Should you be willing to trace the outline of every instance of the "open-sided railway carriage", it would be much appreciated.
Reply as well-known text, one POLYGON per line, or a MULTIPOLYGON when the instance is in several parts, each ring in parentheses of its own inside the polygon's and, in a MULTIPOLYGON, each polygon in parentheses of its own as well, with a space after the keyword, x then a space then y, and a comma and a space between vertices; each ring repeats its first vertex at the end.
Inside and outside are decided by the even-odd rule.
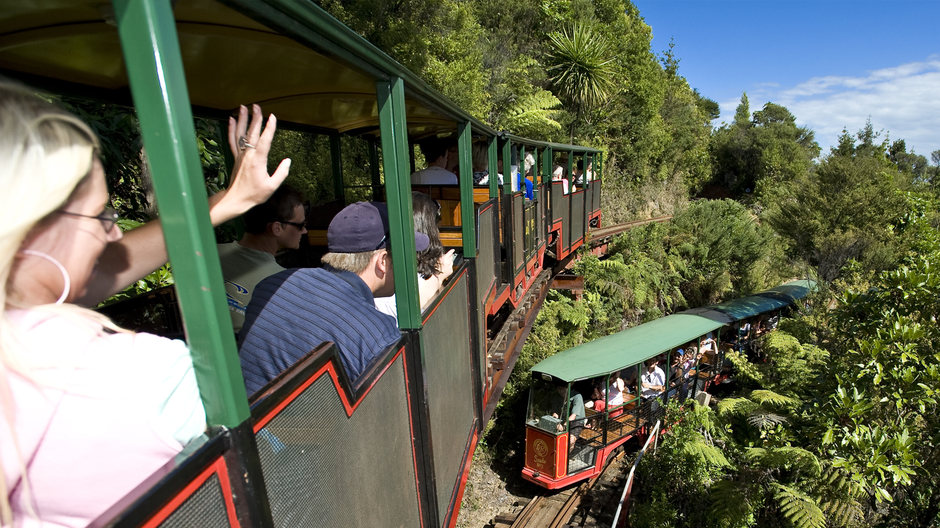
POLYGON ((608 457, 629 439, 644 434, 662 414, 669 401, 693 398, 727 376, 724 354, 728 347, 746 348, 756 336, 761 326, 759 322, 788 309, 816 287, 813 281, 801 280, 792 282, 747 297, 671 315, 607 336, 553 355, 531 368, 533 380, 526 417, 526 446, 524 478, 549 489, 556 489, 599 475, 608 457), (709 337, 715 340, 714 346, 701 354, 683 370, 670 368, 674 358, 687 343, 697 346, 709 337), (605 401, 605 408, 599 411, 583 405, 594 395, 606 400, 606 393, 594 393, 595 387, 610 392, 617 377, 626 383, 621 400, 615 405, 605 401), (651 362, 657 362, 665 377, 664 391, 644 394, 641 381, 651 362), (755 330, 741 334, 742 327, 755 330))
POLYGON ((522 300, 549 257, 565 259, 583 243, 587 227, 600 224, 601 153, 591 149, 532 141, 499 132, 476 120, 309 1, 299 0, 56 0, 45 2, 3 2, 0 6, 0 73, 46 91, 135 106, 177 285, 164 301, 182 315, 171 332, 185 331, 209 424, 207 438, 142 484, 94 524, 116 526, 453 526, 475 443, 501 376, 487 340, 488 315, 522 300), (353 387, 329 342, 315 349, 250 400, 246 397, 205 200, 204 180, 196 147, 193 117, 223 118, 241 103, 257 102, 278 116, 280 127, 329 137, 335 201, 364 192, 345 179, 339 146, 344 137, 358 137, 370 146, 371 199, 388 201, 400 337, 353 387), (437 197, 453 213, 444 220, 447 245, 461 249, 462 260, 447 286, 423 313, 418 307, 410 180, 416 139, 449 134, 459 143, 459 185, 421 188, 437 197), (508 169, 505 186, 472 187, 471 144, 476 141, 488 145, 490 175, 519 163, 529 153, 535 154, 535 200, 526 200, 508 169), (568 175, 577 158, 591 160, 595 178, 568 195, 549 176, 561 153, 567 153, 568 175))

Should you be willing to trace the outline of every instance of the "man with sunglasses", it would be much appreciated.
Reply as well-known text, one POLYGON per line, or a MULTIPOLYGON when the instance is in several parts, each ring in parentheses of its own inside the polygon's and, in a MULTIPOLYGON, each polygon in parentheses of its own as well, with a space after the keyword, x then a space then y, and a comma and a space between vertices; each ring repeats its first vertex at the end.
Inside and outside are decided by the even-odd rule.
MULTIPOLYGON (((393 295, 394 291, 393 271, 389 249, 389 225, 387 204, 379 202, 358 202, 343 209, 330 223, 327 234, 329 252, 322 257, 323 267, 285 270, 259 283, 248 307, 244 325, 238 337, 240 358, 248 395, 253 394, 323 342, 330 341, 336 344, 343 369, 354 386, 384 349, 398 340, 401 336, 394 318, 375 309, 374 298, 393 295)), ((415 232, 415 245, 418 253, 428 248, 430 240, 425 233, 415 232)))
POLYGON ((219 244, 218 249, 228 304, 235 333, 240 330, 244 322, 246 309, 256 285, 262 280, 285 269, 274 260, 277 253, 286 249, 298 249, 302 237, 307 231, 305 224, 304 195, 288 185, 282 185, 267 201, 251 209, 243 215, 245 234, 239 241, 227 244, 219 244))

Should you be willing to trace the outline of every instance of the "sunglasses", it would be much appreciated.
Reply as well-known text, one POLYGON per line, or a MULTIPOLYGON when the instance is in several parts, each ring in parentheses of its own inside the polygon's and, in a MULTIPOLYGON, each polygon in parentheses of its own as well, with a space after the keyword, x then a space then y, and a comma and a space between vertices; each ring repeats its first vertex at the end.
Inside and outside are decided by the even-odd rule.
POLYGON ((109 208, 105 208, 102 214, 97 216, 80 214, 68 211, 57 211, 57 213, 76 217, 89 218, 98 220, 100 221, 106 233, 110 232, 119 219, 119 215, 116 210, 109 208))
POLYGON ((293 222, 284 220, 280 220, 279 223, 293 226, 300 230, 303 230, 306 226, 306 221, 302 222, 293 222))

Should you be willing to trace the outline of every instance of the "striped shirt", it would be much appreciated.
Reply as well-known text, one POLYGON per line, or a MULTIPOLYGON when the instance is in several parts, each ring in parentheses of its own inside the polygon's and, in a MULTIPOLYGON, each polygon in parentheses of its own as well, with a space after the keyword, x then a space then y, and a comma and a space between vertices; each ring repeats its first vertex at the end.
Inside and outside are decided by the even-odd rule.
POLYGON ((245 324, 239 334, 239 353, 248 395, 253 394, 324 341, 332 341, 337 345, 342 364, 353 385, 358 385, 358 379, 382 351, 399 339, 400 334, 394 318, 380 312, 375 308, 373 294, 364 281, 356 274, 326 267, 289 269, 267 278, 256 286, 246 312, 245 324))

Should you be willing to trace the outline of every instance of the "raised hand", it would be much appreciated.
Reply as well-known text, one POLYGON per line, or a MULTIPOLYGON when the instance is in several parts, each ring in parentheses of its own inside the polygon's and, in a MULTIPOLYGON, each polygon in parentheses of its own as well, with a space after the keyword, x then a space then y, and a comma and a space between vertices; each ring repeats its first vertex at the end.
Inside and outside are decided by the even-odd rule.
POLYGON ((248 111, 245 106, 240 106, 238 119, 230 117, 228 139, 230 148, 235 158, 234 175, 226 191, 218 193, 210 203, 210 208, 213 224, 217 225, 242 214, 252 207, 264 202, 281 185, 288 174, 291 162, 289 158, 282 160, 273 174, 267 173, 267 158, 276 128, 277 119, 274 115, 270 115, 262 131, 262 114, 260 106, 256 104, 252 106, 252 117, 249 124, 248 111))

